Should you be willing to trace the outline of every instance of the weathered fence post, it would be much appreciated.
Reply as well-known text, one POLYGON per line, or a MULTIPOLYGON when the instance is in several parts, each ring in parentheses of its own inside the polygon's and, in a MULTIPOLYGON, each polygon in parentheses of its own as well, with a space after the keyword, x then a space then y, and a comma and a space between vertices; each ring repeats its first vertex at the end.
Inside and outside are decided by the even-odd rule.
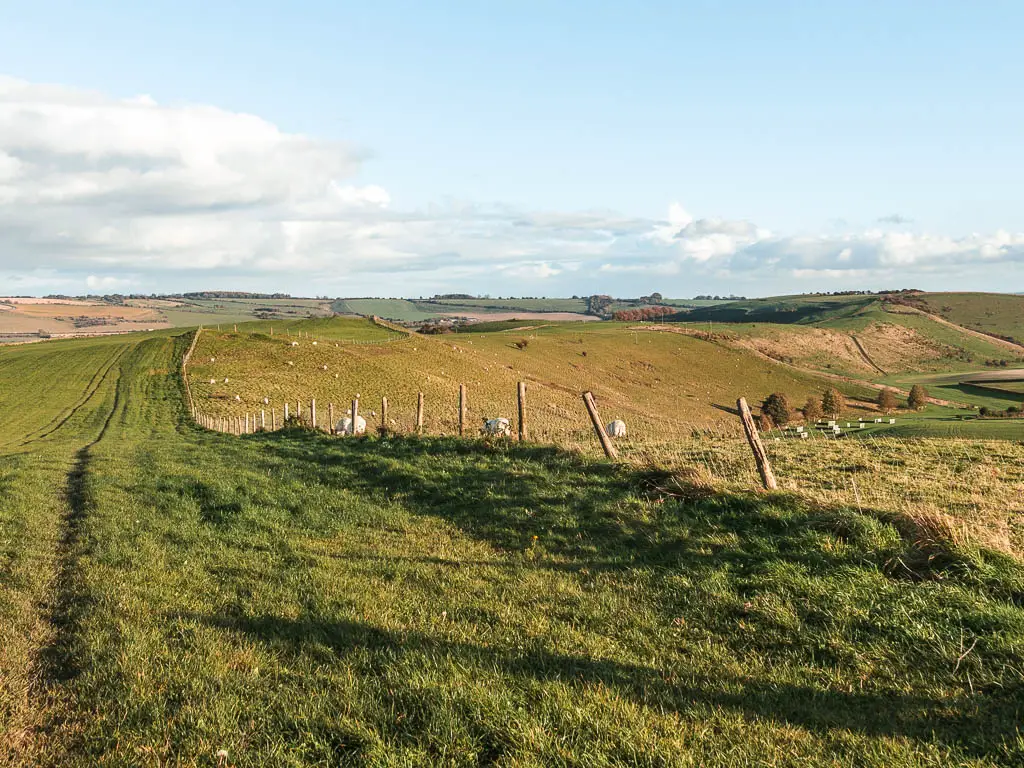
POLYGON ((583 393, 583 399, 594 428, 605 454, 607 458, 614 459, 618 458, 617 451, 608 436, 598 412, 591 392, 588 391, 583 393))
POLYGON ((358 412, 359 408, 359 398, 354 398, 351 403, 351 407, 352 435, 356 434, 358 412))
POLYGON ((774 491, 778 486, 767 453, 761 441, 749 407, 745 399, 741 396, 737 401, 737 405, 746 436, 754 456, 758 471, 765 489, 774 491))
POLYGON ((261 409, 260 426, 263 431, 267 430, 266 429, 266 416, 265 409, 261 409))
POLYGON ((527 440, 526 412, 525 410, 526 388, 526 383, 520 380, 517 387, 518 417, 518 438, 520 442, 527 440))
POLYGON ((424 394, 419 391, 418 396, 416 418, 416 433, 421 435, 423 431, 424 413, 424 394))
POLYGON ((388 409, 388 400, 386 396, 382 396, 381 401, 381 425, 382 431, 386 431, 387 427, 388 409))
POLYGON ((317 428, 316 409, 316 400, 312 398, 310 408, 310 413, 311 425, 314 430, 317 428))
POLYGON ((245 433, 249 433, 249 415, 246 411, 246 413, 244 417, 244 431, 245 433))
POLYGON ((271 427, 272 431, 276 431, 277 427, 276 422, 276 408, 271 408, 271 427))
POLYGON ((329 425, 328 432, 333 435, 336 431, 335 426, 336 424, 335 419, 334 406, 332 401, 328 406, 329 425))
POLYGON ((466 397, 466 388, 465 384, 460 384, 459 391, 459 419, 458 424, 459 432, 459 436, 463 437, 465 433, 465 425, 467 404, 466 397))
POLYGON ((284 407, 283 418, 286 425, 289 418, 289 405, 287 401, 284 403, 284 407))

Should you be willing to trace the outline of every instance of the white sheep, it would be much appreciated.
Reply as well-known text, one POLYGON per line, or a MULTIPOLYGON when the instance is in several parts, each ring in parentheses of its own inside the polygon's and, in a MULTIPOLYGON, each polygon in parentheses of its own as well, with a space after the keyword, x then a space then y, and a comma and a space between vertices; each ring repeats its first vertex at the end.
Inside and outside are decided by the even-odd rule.
POLYGON ((627 436, 625 421, 619 420, 615 420, 607 425, 606 430, 609 437, 619 438, 627 436))
POLYGON ((286 363, 290 366, 294 366, 295 365, 294 361, 288 361, 288 363, 286 363))
POLYGON ((342 435, 365 434, 366 428, 366 420, 361 416, 357 416, 355 421, 353 433, 353 421, 349 415, 345 415, 338 423, 336 427, 336 433, 342 435))
POLYGON ((290 345, 290 346, 294 347, 298 347, 299 346, 299 342, 297 341, 292 341, 290 345))
POLYGON ((223 383, 229 383, 229 379, 230 378, 226 377, 223 379, 223 383))
POLYGON ((264 405, 269 405, 270 401, 269 397, 264 397, 262 402, 263 402, 264 405))
POLYGON ((318 342, 317 341, 313 341, 312 344, 313 346, 317 346, 318 344, 318 342))
POLYGON ((237 402, 241 402, 241 396, 236 394, 234 398, 235 401, 237 402))
POLYGON ((216 361, 216 357, 211 357, 210 359, 210 363, 214 363, 216 361))
POLYGON ((209 381, 210 386, 211 385, 215 385, 217 383, 216 379, 211 378, 209 381))
POLYGON ((500 418, 483 419, 484 423, 481 432, 486 435, 496 435, 509 436, 511 433, 511 423, 508 418, 500 418))

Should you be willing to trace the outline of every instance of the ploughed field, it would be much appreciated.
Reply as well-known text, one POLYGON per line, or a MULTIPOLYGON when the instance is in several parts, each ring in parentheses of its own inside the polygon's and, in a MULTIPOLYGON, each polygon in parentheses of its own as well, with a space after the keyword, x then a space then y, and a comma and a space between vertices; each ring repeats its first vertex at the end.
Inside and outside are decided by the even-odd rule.
MULTIPOLYGON (((739 443, 722 431, 708 436, 717 460, 622 466, 549 446, 437 436, 343 439, 299 429, 237 437, 201 430, 188 419, 178 367, 191 336, 165 334, 49 343, 0 350, 0 409, 6 422, 0 452, 0 765, 808 765, 1014 765, 1024 760, 1021 720, 1024 640, 1024 572, 1015 556, 969 536, 928 507, 931 484, 912 497, 911 475, 943 469, 980 494, 1004 472, 1008 487, 1019 487, 1020 447, 1009 441, 943 452, 926 440, 872 452, 867 442, 831 442, 827 461, 801 443, 777 443, 782 477, 830 475, 837 489, 855 476, 860 496, 751 493, 715 469, 740 464, 739 443), (902 507, 887 509, 874 489, 896 473, 902 507)), ((655 370, 635 373, 634 359, 603 337, 583 341, 587 361, 608 355, 607 369, 549 370, 580 342, 538 335, 525 349, 541 359, 529 366, 505 340, 474 339, 472 351, 453 350, 446 336, 426 366, 417 357, 422 339, 323 348, 283 347, 278 341, 210 334, 210 356, 232 362, 279 356, 287 394, 290 349, 363 368, 394 358, 377 385, 401 402, 427 374, 440 379, 431 404, 477 362, 498 360, 502 392, 525 374, 572 388, 593 388, 606 412, 618 406, 635 422, 667 401, 653 377, 677 358, 673 382, 686 393, 735 400, 734 349, 700 355, 700 340, 632 341, 655 370), (626 411, 632 388, 644 394, 626 411)), ((753 399, 777 385, 748 374, 743 387, 753 399)), ((531 404, 561 389, 529 379, 531 404)), ((279 381, 268 374, 254 394, 279 381)))

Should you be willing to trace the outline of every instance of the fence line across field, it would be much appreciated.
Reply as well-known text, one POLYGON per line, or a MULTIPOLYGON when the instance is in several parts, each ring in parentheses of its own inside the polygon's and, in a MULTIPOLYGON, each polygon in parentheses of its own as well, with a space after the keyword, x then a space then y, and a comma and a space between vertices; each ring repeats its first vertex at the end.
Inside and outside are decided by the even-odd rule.
MULTIPOLYGON (((270 406, 270 422, 268 430, 266 408, 236 416, 217 416, 200 411, 195 404, 189 380, 187 367, 203 330, 202 326, 194 332, 191 343, 182 360, 181 371, 190 414, 195 423, 204 429, 236 435, 252 434, 303 425, 332 435, 364 433, 367 424, 360 414, 359 397, 354 398, 347 412, 337 422, 334 402, 328 402, 327 409, 329 424, 318 423, 316 398, 294 400, 295 410, 291 412, 291 401, 283 401, 283 420, 278 423, 276 406, 264 399, 264 406, 270 406)), ((767 452, 761 441, 759 432, 745 400, 741 397, 736 404, 763 488, 774 491, 778 486, 767 452)), ((585 410, 599 444, 608 459, 617 461, 620 457, 612 439, 601 418, 592 392, 581 393, 585 410)), ((527 382, 521 381, 516 384, 516 438, 521 442, 529 441, 527 397, 527 382)), ((458 388, 456 435, 467 437, 468 387, 463 382, 458 388)), ((421 390, 417 393, 412 433, 424 435, 427 402, 421 390)), ((485 419, 480 434, 511 435, 510 420, 497 416, 491 420, 485 419)), ((389 409, 393 404, 387 396, 382 396, 379 433, 401 432, 389 423, 389 409)))

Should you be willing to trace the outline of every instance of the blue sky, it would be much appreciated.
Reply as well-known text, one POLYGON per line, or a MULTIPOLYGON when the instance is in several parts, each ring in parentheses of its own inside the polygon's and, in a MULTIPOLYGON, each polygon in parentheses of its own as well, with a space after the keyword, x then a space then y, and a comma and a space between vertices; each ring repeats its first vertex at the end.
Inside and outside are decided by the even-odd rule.
POLYGON ((13 236, 0 236, 0 279, 25 292, 68 289, 77 284, 141 291, 217 287, 310 291, 292 273, 315 274, 325 292, 408 294, 463 290, 497 293, 661 292, 681 296, 707 292, 770 293, 825 289, 898 287, 1024 289, 1024 209, 1019 181, 1024 171, 1024 55, 1018 42, 1024 11, 1020 3, 881 2, 585 3, 222 3, 0 2, 0 73, 19 83, 6 132, 0 117, 0 151, 19 164, 0 196, 0 221, 13 236), (119 125, 118 131, 182 131, 185 148, 137 146, 130 160, 113 143, 65 146, 60 131, 101 131, 123 117, 118 102, 148 95, 162 118, 119 125), (207 131, 232 133, 231 118, 254 115, 281 134, 238 161, 228 140, 211 141, 211 163, 186 161, 171 183, 153 176, 153 158, 187 157, 207 131), (211 167, 228 168, 236 186, 211 200, 206 191, 211 167), (42 102, 53 130, 43 144, 24 127, 42 102), (88 116, 53 111, 79 99, 89 93, 88 116), (57 189, 61 203, 43 218, 37 202, 57 189), (69 205, 66 189, 82 187, 86 178, 94 191, 69 205), (221 112, 216 127, 195 116, 201 107, 221 112), (146 207, 126 203, 140 196, 134 180, 145 177, 146 207), (318 191, 330 183, 346 190, 325 200, 318 191), (317 146, 294 155, 297 134, 317 146), (273 178, 261 166, 259 156, 276 158, 273 178), (74 155, 57 177, 50 170, 74 155))

